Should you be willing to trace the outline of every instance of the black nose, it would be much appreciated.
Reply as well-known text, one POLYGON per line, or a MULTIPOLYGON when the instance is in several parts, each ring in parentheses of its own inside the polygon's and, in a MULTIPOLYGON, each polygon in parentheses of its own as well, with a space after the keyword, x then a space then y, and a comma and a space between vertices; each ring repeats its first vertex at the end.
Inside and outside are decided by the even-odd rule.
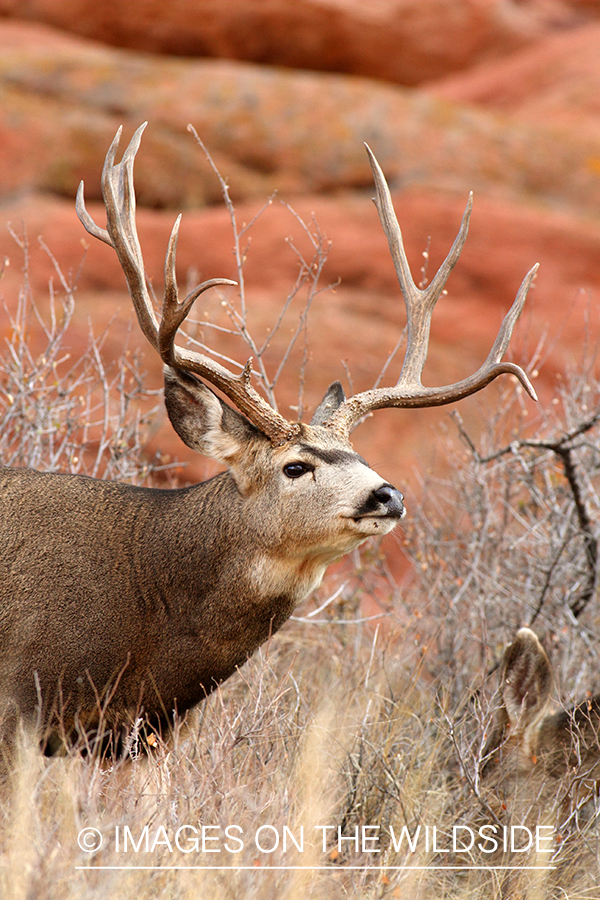
POLYGON ((404 515, 405 509, 403 502, 403 494, 390 484, 383 484, 381 487, 373 491, 373 496, 378 502, 386 507, 389 515, 396 515, 401 518, 404 515))

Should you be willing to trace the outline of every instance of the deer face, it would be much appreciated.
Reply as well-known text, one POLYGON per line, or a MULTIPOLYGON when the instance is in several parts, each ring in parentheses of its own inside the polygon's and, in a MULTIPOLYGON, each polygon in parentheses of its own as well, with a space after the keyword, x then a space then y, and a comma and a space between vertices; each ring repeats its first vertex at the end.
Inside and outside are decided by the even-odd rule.
MULTIPOLYGON (((315 557, 325 564, 353 549, 370 536, 386 534, 396 526, 405 513, 402 494, 369 467, 366 461, 354 451, 346 438, 328 429, 325 424, 302 425, 294 439, 277 447, 242 415, 223 402, 194 377, 170 368, 165 368, 165 403, 174 428, 187 445, 226 464, 236 485, 240 498, 247 506, 254 521, 253 533, 258 541, 273 554, 284 553, 288 558, 315 557)), ((333 409, 330 389, 323 402, 333 409)), ((321 405, 318 420, 325 420, 321 405)))
MULTIPOLYGON (((330 433, 322 426, 304 426, 299 438, 290 445, 272 452, 270 463, 271 479, 265 494, 281 504, 289 534, 293 532, 298 547, 314 548, 313 552, 340 555, 356 547, 371 535, 384 535, 393 529, 405 513, 402 494, 380 477, 352 448, 348 442, 330 433)), ((277 544, 277 534, 270 534, 271 547, 277 544)))

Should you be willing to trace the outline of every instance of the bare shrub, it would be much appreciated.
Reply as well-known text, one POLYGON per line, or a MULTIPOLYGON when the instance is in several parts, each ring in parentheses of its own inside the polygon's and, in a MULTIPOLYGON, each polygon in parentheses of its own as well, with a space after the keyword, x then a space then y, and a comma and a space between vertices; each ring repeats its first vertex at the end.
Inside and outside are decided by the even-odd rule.
POLYGON ((90 331, 86 348, 75 347, 69 329, 74 311, 76 279, 69 281, 48 249, 44 247, 54 265, 58 287, 52 282, 47 296, 41 301, 33 295, 29 279, 29 252, 27 235, 11 233, 23 256, 24 280, 16 302, 3 302, 1 310, 9 329, 0 356, 0 458, 5 466, 28 466, 43 471, 61 471, 129 481, 136 484, 147 483, 153 472, 165 469, 161 461, 144 459, 143 448, 155 405, 151 393, 144 386, 140 358, 128 351, 126 342, 116 364, 108 369, 101 356, 105 335, 97 337, 90 331), (143 400, 146 410, 141 413, 143 400))
POLYGON ((514 430, 516 400, 500 396, 492 426, 476 447, 456 414, 457 430, 466 449, 461 453, 448 445, 452 478, 431 479, 423 486, 422 503, 408 522, 407 552, 413 557, 420 584, 415 593, 421 642, 432 648, 423 662, 430 674, 452 684, 456 704, 478 673, 496 666, 507 643, 522 624, 534 627, 555 649, 555 662, 567 683, 598 691, 597 605, 599 469, 598 448, 600 389, 588 366, 565 383, 555 400, 527 430, 514 430), (513 430, 506 439, 507 421, 513 430))
MULTIPOLYGON (((468 853, 439 854, 432 862, 465 866, 462 872, 445 872, 440 896, 525 897, 595 897, 600 889, 600 875, 597 864, 599 831, 595 758, 598 744, 594 695, 598 695, 598 449, 600 395, 591 360, 564 382, 556 398, 534 424, 506 435, 505 416, 514 411, 515 401, 498 405, 493 427, 475 444, 456 415, 457 428, 466 450, 455 464, 452 478, 429 484, 420 508, 410 524, 407 544, 419 575, 409 600, 420 619, 408 627, 408 635, 419 633, 423 668, 438 687, 440 709, 451 748, 447 763, 449 804, 442 815, 447 835, 454 823, 476 829, 481 823, 502 828, 543 826, 550 837, 542 851, 491 853, 489 843, 468 853), (507 685, 514 685, 518 675, 504 664, 498 691, 492 691, 496 670, 500 669, 504 648, 522 625, 532 626, 541 638, 554 672, 536 701, 538 717, 529 730, 507 711, 507 685), (491 765, 503 745, 505 764, 499 769, 491 765), (514 741, 519 749, 518 778, 515 773, 514 741), (524 740, 539 732, 539 736, 531 746, 524 740)), ((537 697, 531 680, 521 694, 524 708, 537 697)))

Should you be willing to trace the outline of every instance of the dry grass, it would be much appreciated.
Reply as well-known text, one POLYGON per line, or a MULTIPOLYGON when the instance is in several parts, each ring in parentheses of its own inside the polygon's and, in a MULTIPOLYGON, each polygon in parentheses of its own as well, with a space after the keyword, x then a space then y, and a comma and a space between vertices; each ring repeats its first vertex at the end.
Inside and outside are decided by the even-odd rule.
MULTIPOLYGON (((573 825, 569 846, 555 855, 515 854, 450 853, 453 825, 474 829, 497 821, 484 787, 476 798, 472 783, 477 751, 490 715, 446 716, 434 689, 407 675, 391 647, 373 643, 370 635, 333 624, 325 631, 293 623, 193 715, 168 745, 156 747, 150 757, 124 760, 109 768, 73 753, 63 758, 43 759, 35 746, 24 746, 9 796, 5 796, 0 837, 3 849, 2 896, 18 898, 123 897, 245 897, 334 898, 341 897, 480 898, 562 896, 554 880, 570 885, 569 897, 597 897, 599 872, 590 861, 598 835, 593 815, 573 825), (96 853, 85 852, 77 845, 78 836, 87 828, 98 829, 104 845, 96 853), (547 865, 549 860, 560 869, 529 871, 522 866, 547 865), (420 825, 421 836, 412 852, 405 837, 414 840, 420 825), (517 866, 512 872, 492 869, 491 865, 517 866), (404 826, 408 830, 400 847, 394 849, 404 826), (451 724, 457 736, 455 744, 449 739, 451 724), (338 827, 345 840, 338 846, 338 827), (200 842, 205 827, 205 850, 200 842)), ((539 812, 539 823, 554 823, 552 807, 539 812)), ((485 698, 491 714, 494 700, 485 698)))

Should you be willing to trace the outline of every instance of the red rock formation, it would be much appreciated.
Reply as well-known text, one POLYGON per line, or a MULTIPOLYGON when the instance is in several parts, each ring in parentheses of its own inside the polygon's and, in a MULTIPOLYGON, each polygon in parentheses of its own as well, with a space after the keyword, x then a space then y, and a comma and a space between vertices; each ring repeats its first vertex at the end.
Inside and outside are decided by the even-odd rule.
POLYGON ((125 53, 73 38, 69 40, 50 29, 5 21, 0 28, 0 177, 0 194, 35 189, 73 196, 80 178, 85 178, 88 198, 99 197, 99 177, 104 153, 119 123, 130 133, 145 119, 151 120, 136 170, 139 203, 148 206, 190 208, 220 199, 218 185, 203 156, 185 129, 192 121, 231 184, 233 197, 266 196, 276 188, 286 194, 371 186, 372 178, 362 141, 370 142, 390 180, 399 184, 532 197, 547 203, 593 210, 600 208, 600 180, 590 161, 600 158, 600 136, 546 121, 535 125, 426 96, 422 93, 362 79, 319 73, 297 72, 217 60, 176 60, 125 53))
POLYGON ((461 0, 457 3, 443 0, 307 0, 137 0, 134 4, 127 0, 51 0, 0 0, 0 15, 41 22, 112 45, 154 53, 241 60, 288 67, 348 73, 412 85, 468 68, 481 60, 496 59, 530 43, 554 28, 576 25, 583 17, 582 11, 558 0, 530 0, 525 5, 503 0, 461 0))
POLYGON ((600 23, 542 39, 533 46, 513 54, 502 60, 476 66, 466 72, 427 86, 432 95, 460 103, 472 103, 486 108, 514 115, 531 123, 554 123, 574 130, 600 134, 600 23))

